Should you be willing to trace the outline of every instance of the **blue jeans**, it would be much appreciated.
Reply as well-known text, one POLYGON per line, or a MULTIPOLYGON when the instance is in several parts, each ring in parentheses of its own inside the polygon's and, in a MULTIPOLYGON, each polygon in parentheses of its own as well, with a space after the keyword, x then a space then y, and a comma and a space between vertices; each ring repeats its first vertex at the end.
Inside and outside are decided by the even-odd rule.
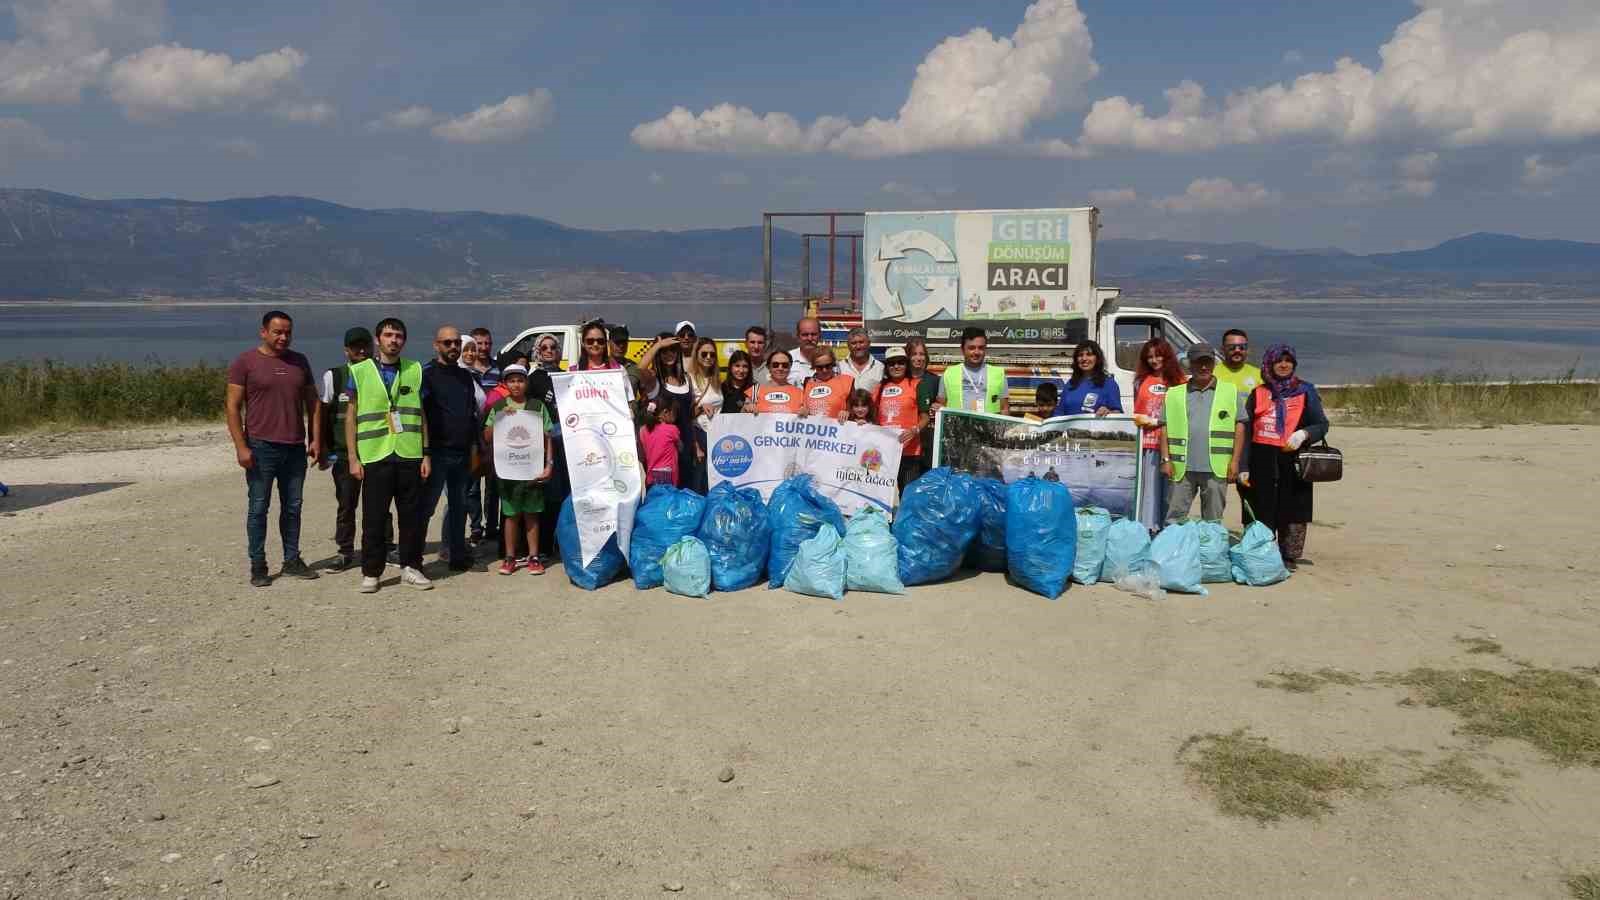
POLYGON ((430 474, 424 487, 422 505, 418 512, 422 540, 425 542, 430 521, 442 493, 446 495, 446 509, 441 541, 448 548, 451 562, 455 563, 469 560, 465 533, 467 515, 466 502, 467 488, 472 479, 469 469, 469 451, 433 447, 430 451, 430 474))
POLYGON ((276 481, 280 504, 278 524, 285 562, 300 558, 299 541, 304 480, 307 467, 305 448, 302 444, 288 444, 246 439, 254 459, 252 467, 245 472, 248 491, 248 500, 246 521, 249 560, 253 566, 266 564, 267 517, 270 508, 272 486, 276 481))

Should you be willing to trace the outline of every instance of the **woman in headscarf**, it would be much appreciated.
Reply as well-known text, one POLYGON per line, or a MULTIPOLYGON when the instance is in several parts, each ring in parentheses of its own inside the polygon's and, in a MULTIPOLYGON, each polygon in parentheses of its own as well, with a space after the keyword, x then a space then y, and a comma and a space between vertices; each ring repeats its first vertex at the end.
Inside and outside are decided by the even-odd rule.
POLYGON ((1297 358, 1292 346, 1280 343, 1269 346, 1262 360, 1263 384, 1253 389, 1244 405, 1244 423, 1250 442, 1243 458, 1239 477, 1250 514, 1275 532, 1286 567, 1294 570, 1303 553, 1308 525, 1313 517, 1313 485, 1298 477, 1297 460, 1300 449, 1324 439, 1330 427, 1315 386, 1297 376, 1297 358))
POLYGON ((1153 533, 1161 528, 1166 511, 1169 480, 1161 473, 1160 440, 1162 426, 1159 418, 1167 389, 1187 381, 1174 350, 1164 338, 1152 338, 1140 348, 1135 374, 1133 398, 1135 421, 1141 429, 1141 459, 1143 491, 1137 509, 1137 519, 1153 533))

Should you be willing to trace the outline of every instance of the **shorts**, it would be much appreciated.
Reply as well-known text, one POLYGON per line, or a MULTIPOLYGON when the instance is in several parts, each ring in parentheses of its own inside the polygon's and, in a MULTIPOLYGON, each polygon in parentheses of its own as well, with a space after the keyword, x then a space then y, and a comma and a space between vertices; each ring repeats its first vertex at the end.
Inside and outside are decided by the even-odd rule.
POLYGON ((544 499, 544 485, 536 482, 498 479, 498 488, 501 510, 504 515, 511 516, 522 514, 538 514, 543 512, 545 504, 544 499))

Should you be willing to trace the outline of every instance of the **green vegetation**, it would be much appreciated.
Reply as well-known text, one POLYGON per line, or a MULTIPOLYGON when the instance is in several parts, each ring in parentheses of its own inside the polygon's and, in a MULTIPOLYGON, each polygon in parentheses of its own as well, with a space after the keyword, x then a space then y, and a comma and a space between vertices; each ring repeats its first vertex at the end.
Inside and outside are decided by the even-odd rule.
POLYGON ((1356 685, 1361 683, 1361 679, 1354 675, 1335 668, 1325 667, 1312 672, 1306 672, 1293 670, 1272 672, 1272 677, 1278 680, 1260 679, 1255 682, 1258 687, 1279 689, 1295 693, 1310 693, 1318 690, 1326 684, 1356 685))
POLYGON ((47 363, 0 362, 0 434, 46 427, 112 426, 166 421, 221 420, 227 367, 215 364, 170 365, 157 362, 141 365, 105 362, 83 365, 47 363))
POLYGON ((1577 900, 1600 900, 1600 875, 1592 872, 1571 874, 1565 877, 1564 882, 1570 895, 1577 900))
POLYGON ((1416 702, 1453 711, 1465 721, 1463 732, 1485 737, 1521 739, 1541 750, 1558 764, 1600 766, 1600 686, 1594 679, 1566 671, 1527 667, 1508 676, 1477 668, 1461 671, 1420 668, 1385 680, 1411 688, 1416 702))
POLYGON ((1472 766, 1467 760, 1465 754, 1457 752, 1419 770, 1417 776, 1408 781, 1409 785, 1432 787, 1456 793, 1472 800, 1504 800, 1505 789, 1472 766))
POLYGON ((1340 757, 1327 760, 1268 747, 1266 739, 1249 736, 1243 728, 1228 734, 1193 735, 1179 748, 1178 755, 1193 777, 1215 796, 1219 809, 1225 814, 1251 818, 1263 823, 1287 817, 1315 818, 1333 808, 1329 798, 1337 793, 1375 788, 1372 763, 1340 757))
POLYGON ((1600 384, 1579 382, 1571 372, 1553 383, 1518 383, 1491 384, 1487 377, 1440 375, 1424 377, 1381 377, 1371 386, 1329 389, 1321 392, 1326 408, 1345 411, 1351 424, 1432 428, 1485 426, 1511 424, 1600 424, 1600 384))

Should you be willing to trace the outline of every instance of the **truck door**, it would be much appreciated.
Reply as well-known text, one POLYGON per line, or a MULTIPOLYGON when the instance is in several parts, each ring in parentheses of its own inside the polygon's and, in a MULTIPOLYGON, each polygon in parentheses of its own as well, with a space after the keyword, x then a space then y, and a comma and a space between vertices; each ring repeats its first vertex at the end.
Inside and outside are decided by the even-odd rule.
POLYGON ((1115 376, 1121 392, 1124 410, 1132 410, 1134 380, 1140 348, 1152 338, 1163 338, 1172 346, 1180 361, 1190 345, 1198 339, 1173 315, 1163 310, 1131 310, 1111 314, 1101 335, 1110 339, 1104 347, 1108 357, 1108 370, 1115 376))

